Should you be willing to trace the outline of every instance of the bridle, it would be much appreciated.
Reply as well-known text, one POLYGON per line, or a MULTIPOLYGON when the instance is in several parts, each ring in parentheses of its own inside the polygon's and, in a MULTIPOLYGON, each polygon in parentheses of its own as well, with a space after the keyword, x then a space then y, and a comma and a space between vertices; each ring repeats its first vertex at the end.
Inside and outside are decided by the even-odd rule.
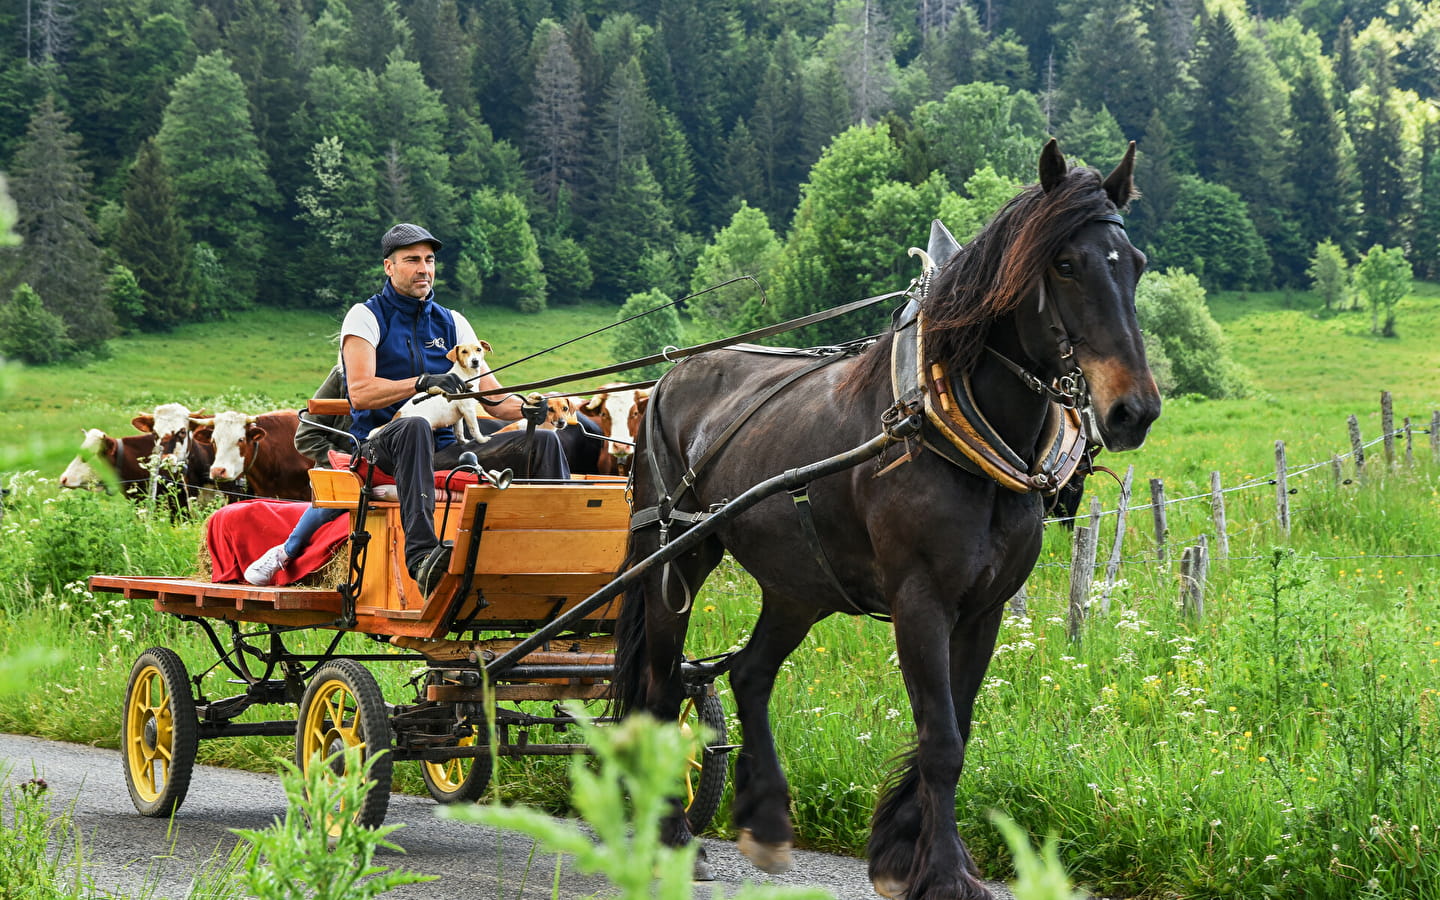
MULTIPOLYGON (((1037 290, 1037 312, 1048 321, 1048 331, 1054 337, 1057 359, 1072 362, 1068 372, 1050 381, 1043 379, 988 345, 985 350, 1015 375, 1031 391, 1079 412, 1085 423, 1087 435, 1091 441, 1103 446, 1104 442, 1098 426, 1098 421, 1088 387, 1081 369, 1073 361, 1076 339, 1072 338, 1060 314, 1057 303, 1049 302, 1043 275, 1037 290)), ((1090 222, 1113 224, 1125 230, 1124 218, 1117 213, 1105 213, 1091 218, 1090 222)))

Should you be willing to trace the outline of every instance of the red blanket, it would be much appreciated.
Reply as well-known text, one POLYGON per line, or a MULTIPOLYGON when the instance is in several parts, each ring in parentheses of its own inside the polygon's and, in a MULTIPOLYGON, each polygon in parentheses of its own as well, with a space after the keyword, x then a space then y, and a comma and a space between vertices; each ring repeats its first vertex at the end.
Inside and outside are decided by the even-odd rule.
MULTIPOLYGON (((232 503, 217 510, 206 522, 206 541, 212 565, 212 582, 243 581, 244 569, 267 550, 287 539, 300 517, 309 506, 306 502, 256 499, 232 503)), ((322 526, 299 556, 277 573, 274 585, 291 584, 322 568, 330 559, 335 549, 347 539, 350 533, 350 515, 346 514, 322 526)))

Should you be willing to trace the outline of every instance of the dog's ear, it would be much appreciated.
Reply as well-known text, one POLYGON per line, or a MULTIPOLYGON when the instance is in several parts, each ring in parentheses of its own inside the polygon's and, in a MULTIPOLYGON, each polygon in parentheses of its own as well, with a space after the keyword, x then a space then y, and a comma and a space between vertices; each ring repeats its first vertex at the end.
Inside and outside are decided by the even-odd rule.
POLYGON ((487 353, 491 352, 492 348, 490 344, 486 341, 482 339, 478 339, 478 343, 482 350, 487 353))
POLYGON ((445 354, 445 358, 449 360, 453 363, 458 361, 458 353, 460 349, 459 344, 456 347, 452 348, 445 354))

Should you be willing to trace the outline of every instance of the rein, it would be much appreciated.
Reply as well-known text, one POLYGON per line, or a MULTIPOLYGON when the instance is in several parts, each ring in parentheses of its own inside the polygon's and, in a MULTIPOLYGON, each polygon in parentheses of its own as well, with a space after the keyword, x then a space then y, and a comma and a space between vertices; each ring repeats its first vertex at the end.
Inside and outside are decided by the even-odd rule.
POLYGON ((558 376, 496 390, 471 392, 448 395, 451 399, 480 399, 496 393, 521 393, 561 384, 609 375, 662 362, 672 362, 701 353, 749 342, 825 321, 907 294, 909 288, 866 298, 734 336, 683 348, 668 348, 656 354, 586 371, 558 376))

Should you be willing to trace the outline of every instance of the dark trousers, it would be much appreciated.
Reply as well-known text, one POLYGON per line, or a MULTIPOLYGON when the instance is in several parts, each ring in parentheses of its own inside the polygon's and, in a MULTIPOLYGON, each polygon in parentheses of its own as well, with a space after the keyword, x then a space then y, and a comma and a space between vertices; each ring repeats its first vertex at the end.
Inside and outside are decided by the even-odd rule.
POLYGON ((436 469, 449 469, 457 464, 459 455, 467 450, 475 453, 482 468, 486 470, 510 468, 516 477, 569 479, 570 470, 556 433, 548 430, 535 430, 534 467, 530 469, 531 451, 524 431, 496 434, 486 443, 454 443, 439 451, 434 450, 433 433, 427 421, 419 417, 394 419, 364 445, 365 458, 395 479, 405 538, 406 564, 412 574, 427 552, 440 543, 434 529, 435 491, 434 474, 436 469))
POLYGON ((475 454, 481 468, 487 471, 510 469, 516 478, 565 479, 570 478, 570 468, 556 431, 536 429, 534 433, 535 443, 533 456, 534 468, 530 468, 531 453, 525 430, 492 434, 488 442, 457 442, 436 452, 434 459, 436 468, 443 470, 455 467, 462 452, 469 451, 475 454))
POLYGON ((365 443, 363 451, 366 459, 395 479, 405 540, 406 564, 412 575, 427 552, 439 544, 434 528, 435 493, 433 433, 428 422, 420 416, 394 419, 365 443))

